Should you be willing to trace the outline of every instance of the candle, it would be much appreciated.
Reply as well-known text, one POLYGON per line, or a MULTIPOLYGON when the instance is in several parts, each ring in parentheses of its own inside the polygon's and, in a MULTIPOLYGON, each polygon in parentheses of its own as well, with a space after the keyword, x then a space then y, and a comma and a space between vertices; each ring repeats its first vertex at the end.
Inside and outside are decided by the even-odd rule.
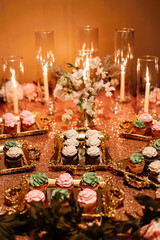
POLYGON ((147 66, 146 73, 146 80, 145 93, 144 108, 144 112, 147 113, 148 113, 149 105, 149 100, 150 88, 149 75, 149 71, 147 66))
POLYGON ((45 100, 48 101, 49 97, 48 81, 48 75, 47 68, 47 64, 45 64, 43 68, 43 74, 44 86, 45 96, 45 100))
POLYGON ((86 59, 84 63, 85 67, 84 68, 84 83, 86 84, 90 79, 90 69, 89 58, 87 54, 86 59))
POLYGON ((121 65, 121 78, 120 93, 120 99, 123 100, 125 99, 125 66, 123 65, 121 65))
POLYGON ((14 114, 18 114, 19 113, 18 108, 18 98, 17 83, 15 77, 15 70, 11 68, 10 70, 12 74, 11 78, 13 89, 13 100, 14 110, 14 114))

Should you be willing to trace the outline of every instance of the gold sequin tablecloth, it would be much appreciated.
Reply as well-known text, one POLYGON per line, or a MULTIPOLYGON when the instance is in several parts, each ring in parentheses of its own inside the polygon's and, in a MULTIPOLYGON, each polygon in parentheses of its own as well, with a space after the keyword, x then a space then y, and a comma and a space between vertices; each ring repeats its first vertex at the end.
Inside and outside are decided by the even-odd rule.
MULTIPOLYGON (((103 114, 99 115, 99 117, 95 119, 95 125, 96 129, 105 131, 109 132, 110 137, 109 140, 109 152, 111 156, 113 161, 118 161, 124 158, 128 157, 134 152, 139 152, 146 146, 147 142, 129 139, 124 138, 119 136, 119 124, 121 120, 126 119, 132 119, 135 114, 135 101, 134 97, 130 103, 122 104, 118 105, 119 110, 119 114, 114 114, 115 101, 114 101, 113 97, 109 98, 106 98, 103 93, 99 95, 99 108, 103 108, 103 114)), ((62 102, 58 99, 54 105, 54 115, 50 117, 52 121, 51 123, 49 132, 43 135, 30 136, 18 138, 23 140, 27 140, 29 144, 35 145, 41 149, 41 154, 40 158, 37 162, 36 169, 31 173, 39 172, 43 172, 50 178, 55 178, 59 176, 60 172, 54 172, 53 170, 49 170, 49 160, 52 156, 54 144, 54 135, 56 131, 60 131, 69 129, 76 126, 77 122, 77 118, 73 117, 71 124, 67 126, 63 123, 61 119, 64 109, 72 108, 76 114, 77 109, 73 107, 73 103, 69 102, 62 102)), ((97 171, 97 175, 108 175, 113 177, 115 186, 123 188, 125 194, 125 198, 123 206, 117 210, 116 215, 116 219, 125 219, 125 212, 132 214, 138 213, 140 214, 142 210, 140 205, 134 200, 134 196, 140 193, 146 194, 150 196, 155 197, 155 191, 152 189, 143 189, 139 190, 130 187, 124 184, 123 176, 118 176, 114 173, 107 171, 97 171)), ((17 174, 0 175, 0 205, 2 208, 2 212, 6 210, 7 208, 4 203, 4 193, 7 188, 18 185, 21 177, 28 173, 15 173, 17 174)), ((29 111, 39 112, 43 115, 47 115, 47 110, 45 106, 38 102, 26 102, 26 109, 31 110, 29 111)), ((7 104, 0 104, 0 117, 7 111, 7 104)), ((82 171, 79 176, 74 174, 74 178, 80 178, 83 173, 82 171)), ((7 140, 3 139, 4 140, 0 140, 1 146, 7 140)), ((160 112, 160 107, 157 108, 157 113, 160 112)), ((18 238, 16 239, 22 239, 22 237, 18 238)))

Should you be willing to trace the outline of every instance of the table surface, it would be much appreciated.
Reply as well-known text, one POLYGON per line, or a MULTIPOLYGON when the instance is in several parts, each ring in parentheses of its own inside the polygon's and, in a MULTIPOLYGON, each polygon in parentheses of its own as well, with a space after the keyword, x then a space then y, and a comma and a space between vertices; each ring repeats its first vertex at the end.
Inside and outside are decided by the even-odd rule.
MULTIPOLYGON (((115 105, 115 101, 113 97, 107 99, 102 92, 98 97, 99 101, 99 108, 103 109, 103 114, 99 115, 95 120, 95 126, 97 130, 104 131, 108 132, 110 137, 109 140, 109 152, 111 156, 113 161, 118 161, 125 158, 129 157, 133 152, 139 152, 146 146, 147 142, 143 141, 122 138, 119 134, 119 123, 124 119, 131 119, 135 116, 136 112, 136 103, 134 98, 128 103, 115 105), (119 113, 117 114, 114 113, 114 107, 118 105, 119 113)), ((43 135, 29 136, 17 138, 17 140, 27 140, 29 145, 34 145, 40 148, 41 152, 40 158, 37 162, 35 170, 29 173, 43 172, 50 178, 54 178, 58 177, 61 172, 56 172, 48 168, 50 159, 53 153, 55 132, 69 129, 74 128, 77 124, 77 119, 76 115, 77 109, 73 105, 72 101, 67 101, 62 103, 60 100, 56 100, 54 107, 54 115, 50 116, 52 120, 50 125, 50 129, 47 133, 43 135), (68 109, 71 108, 75 114, 70 125, 63 124, 61 117, 64 112, 64 109, 68 109)), ((125 212, 135 215, 137 213, 142 213, 142 209, 140 205, 135 201, 134 196, 140 193, 146 194, 150 196, 155 197, 155 190, 151 189, 152 188, 139 190, 128 186, 124 184, 124 180, 122 176, 117 176, 116 174, 107 170, 105 171, 97 171, 97 175, 112 176, 114 181, 114 185, 123 189, 125 194, 124 204, 121 208, 117 209, 116 216, 114 216, 118 219, 125 219, 125 212)), ((16 174, 0 175, 0 207, 2 207, 1 213, 7 210, 7 207, 4 203, 4 194, 5 190, 11 187, 19 185, 21 177, 28 173, 14 173, 16 174)), ((39 102, 26 102, 26 109, 35 112, 40 112, 44 116, 46 116, 48 110, 46 106, 39 102)), ((10 105, 4 104, 0 104, 0 116, 1 116, 10 109, 10 105)), ((75 179, 79 179, 84 172, 83 171, 78 174, 72 177, 75 179)), ((0 145, 3 145, 6 140, 0 140, 0 145)), ((160 107, 157 107, 157 113, 160 112, 160 107)), ((18 237, 15 239, 22 239, 22 237, 18 237)), ((26 237, 23 239, 27 239, 26 237)))

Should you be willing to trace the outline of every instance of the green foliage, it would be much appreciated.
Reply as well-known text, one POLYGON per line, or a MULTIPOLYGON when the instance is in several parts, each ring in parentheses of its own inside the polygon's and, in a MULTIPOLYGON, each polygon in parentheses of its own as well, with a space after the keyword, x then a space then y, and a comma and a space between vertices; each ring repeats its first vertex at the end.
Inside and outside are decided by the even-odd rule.
POLYGON ((92 226, 85 228, 80 228, 79 224, 83 224, 82 215, 82 209, 77 208, 74 202, 69 201, 70 210, 65 212, 62 205, 63 203, 55 200, 51 207, 44 208, 40 203, 32 203, 30 210, 23 214, 16 213, 11 215, 7 213, 0 216, 0 239, 15 240, 15 235, 32 235, 34 240, 40 240, 44 239, 49 240, 60 240, 83 240, 116 240, 118 234, 123 234, 130 239, 134 239, 138 240, 139 236, 138 234, 141 227, 151 222, 152 219, 160 218, 160 202, 150 197, 145 195, 139 194, 135 198, 143 207, 143 213, 144 213, 142 217, 134 217, 126 213, 128 220, 124 221, 117 220, 112 218, 103 217, 101 226, 94 224, 92 226))

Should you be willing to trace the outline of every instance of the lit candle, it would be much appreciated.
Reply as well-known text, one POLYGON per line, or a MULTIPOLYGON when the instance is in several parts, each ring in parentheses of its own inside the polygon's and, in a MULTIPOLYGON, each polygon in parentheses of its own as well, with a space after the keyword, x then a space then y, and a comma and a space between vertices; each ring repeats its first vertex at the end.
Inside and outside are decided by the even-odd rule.
POLYGON ((11 78, 13 89, 13 100, 14 110, 14 114, 18 114, 19 113, 18 108, 18 98, 17 83, 15 77, 15 70, 11 68, 10 69, 10 70, 12 74, 11 78))
POLYGON ((86 56, 86 60, 84 64, 85 65, 84 72, 84 83, 86 84, 90 79, 90 67, 88 55, 86 56))
POLYGON ((149 100, 150 88, 149 75, 149 71, 147 66, 146 73, 146 80, 145 93, 144 108, 144 112, 147 113, 148 113, 149 105, 149 100))
POLYGON ((125 99, 125 66, 123 65, 121 65, 121 78, 120 93, 120 99, 123 100, 125 99))
POLYGON ((43 68, 43 74, 44 86, 45 96, 45 100, 48 101, 49 97, 48 81, 48 75, 47 68, 47 64, 45 64, 43 68))

